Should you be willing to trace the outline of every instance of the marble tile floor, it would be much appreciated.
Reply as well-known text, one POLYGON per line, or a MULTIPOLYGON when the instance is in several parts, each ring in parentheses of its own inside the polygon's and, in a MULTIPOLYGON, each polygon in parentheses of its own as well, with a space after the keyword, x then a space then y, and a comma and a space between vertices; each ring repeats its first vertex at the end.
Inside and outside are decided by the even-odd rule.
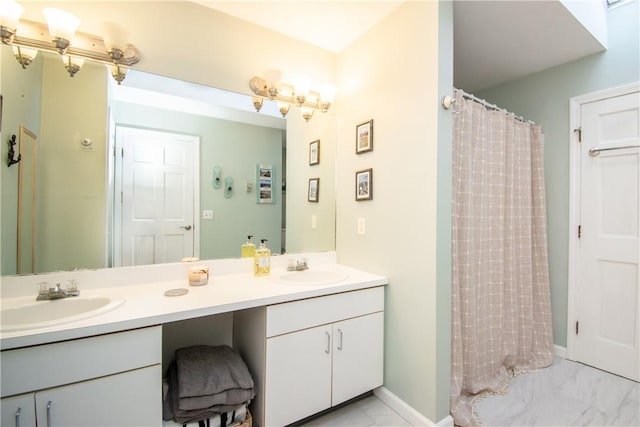
MULTIPOLYGON (((552 366, 530 374, 513 377, 508 392, 504 395, 491 395, 476 401, 475 411, 484 427, 516 427, 552 426, 557 427, 580 426, 615 426, 640 427, 640 384, 636 382, 575 362, 556 357, 552 366)), ((408 422, 374 396, 369 396, 338 409, 302 423, 298 427, 400 427, 411 426, 408 422)))
POLYGON ((636 382, 575 362, 556 357, 552 366, 533 373, 513 377, 507 395, 491 395, 477 401, 475 407, 476 413, 484 426, 559 426, 640 426, 640 384, 636 382))
POLYGON ((355 401, 347 405, 330 412, 297 425, 299 427, 368 427, 372 426, 379 427, 412 427, 408 422, 376 397, 372 395, 355 401))

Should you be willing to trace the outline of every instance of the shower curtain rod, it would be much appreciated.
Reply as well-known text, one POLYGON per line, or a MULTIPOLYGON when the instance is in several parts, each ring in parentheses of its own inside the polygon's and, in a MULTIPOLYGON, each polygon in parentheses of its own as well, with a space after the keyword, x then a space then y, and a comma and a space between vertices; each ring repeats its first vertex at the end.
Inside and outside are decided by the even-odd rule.
MULTIPOLYGON (((492 110, 497 111, 501 111, 507 114, 512 115, 515 119, 520 121, 531 125, 535 125, 535 122, 525 119, 521 116, 519 116, 485 100, 477 97, 471 94, 467 93, 463 90, 454 88, 454 91, 458 91, 462 93, 462 96, 466 99, 473 101, 482 105, 486 108, 492 110)), ((445 109, 450 109, 455 104, 455 100, 452 96, 446 95, 442 100, 442 104, 445 109)))

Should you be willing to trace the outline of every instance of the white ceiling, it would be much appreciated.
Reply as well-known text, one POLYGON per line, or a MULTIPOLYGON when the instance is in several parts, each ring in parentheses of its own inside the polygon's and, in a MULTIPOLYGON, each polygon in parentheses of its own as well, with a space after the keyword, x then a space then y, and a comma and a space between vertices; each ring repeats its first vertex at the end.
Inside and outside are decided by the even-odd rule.
MULTIPOLYGON (((604 49, 558 0, 508 1, 455 0, 453 4, 454 18, 454 86, 472 92, 574 60, 604 49)), ((398 7, 404 1, 308 0, 282 1, 200 0, 195 2, 233 16, 246 20, 330 51, 338 53, 354 41, 398 7)))

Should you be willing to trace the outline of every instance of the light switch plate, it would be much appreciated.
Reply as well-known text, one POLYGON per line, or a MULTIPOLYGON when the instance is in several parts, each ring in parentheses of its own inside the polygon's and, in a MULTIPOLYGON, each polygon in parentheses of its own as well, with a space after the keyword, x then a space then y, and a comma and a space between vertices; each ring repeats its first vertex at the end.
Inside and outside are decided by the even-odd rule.
POLYGON ((315 215, 311 215, 311 228, 313 229, 317 229, 317 216, 315 215))
POLYGON ((203 210, 202 213, 202 218, 205 219, 213 219, 213 211, 211 210, 203 210))
POLYGON ((365 235, 366 233, 366 219, 362 217, 359 217, 357 221, 357 234, 360 235, 365 235))

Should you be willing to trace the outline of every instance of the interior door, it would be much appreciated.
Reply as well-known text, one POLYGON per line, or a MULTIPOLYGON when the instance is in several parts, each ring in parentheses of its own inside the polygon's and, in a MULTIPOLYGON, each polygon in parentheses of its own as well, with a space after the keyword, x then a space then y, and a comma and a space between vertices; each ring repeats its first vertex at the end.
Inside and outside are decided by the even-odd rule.
POLYGON ((640 164, 639 143, 639 93, 629 94, 583 104, 580 111, 582 131, 581 157, 580 226, 575 351, 576 360, 637 381, 640 376, 640 341, 639 243, 640 164))
POLYGON ((121 156, 121 189, 120 256, 115 255, 121 266, 153 264, 179 261, 185 257, 197 256, 194 244, 194 236, 197 218, 195 215, 197 202, 196 180, 199 175, 197 157, 199 137, 136 128, 118 127, 116 131, 117 148, 115 154, 121 156))

